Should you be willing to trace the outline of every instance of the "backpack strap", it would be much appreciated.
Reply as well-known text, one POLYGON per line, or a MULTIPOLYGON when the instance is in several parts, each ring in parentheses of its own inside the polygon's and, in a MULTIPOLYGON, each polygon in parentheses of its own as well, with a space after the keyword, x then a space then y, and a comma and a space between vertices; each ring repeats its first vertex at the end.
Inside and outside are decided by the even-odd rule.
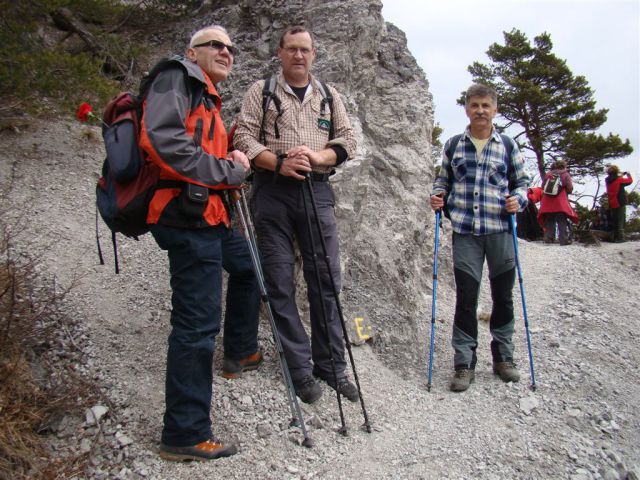
MULTIPOLYGON (((511 161, 511 157, 513 152, 514 145, 513 144, 513 140, 508 136, 504 134, 501 134, 501 138, 503 143, 505 147, 506 153, 507 153, 505 161, 507 168, 507 176, 509 179, 509 169, 513 170, 513 165, 511 161)), ((509 181, 509 190, 511 190, 512 185, 509 181)))
POLYGON ((453 179, 453 170, 451 166, 451 160, 459 142, 463 135, 464 134, 457 134, 450 139, 449 145, 445 153, 449 161, 447 172, 447 175, 450 186, 453 179))
POLYGON ((278 120, 282 114, 281 101, 275 93, 277 82, 276 76, 271 76, 265 79, 262 94, 262 102, 263 116, 260 129, 259 140, 263 145, 266 145, 265 120, 267 111, 272 100, 277 110, 277 114, 274 126, 276 140, 280 138, 278 124, 278 120))
POLYGON ((320 86, 319 89, 321 94, 323 98, 321 102, 320 113, 322 115, 324 115, 325 104, 329 106, 330 118, 330 123, 329 140, 332 140, 335 136, 333 113, 334 101, 332 94, 327 85, 323 82, 318 82, 320 86))

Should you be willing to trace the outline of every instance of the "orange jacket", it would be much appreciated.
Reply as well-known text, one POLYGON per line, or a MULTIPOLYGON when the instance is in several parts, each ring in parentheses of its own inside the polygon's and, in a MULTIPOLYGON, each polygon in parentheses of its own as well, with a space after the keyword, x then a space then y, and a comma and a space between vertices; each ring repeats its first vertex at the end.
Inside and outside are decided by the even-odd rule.
POLYGON ((220 115, 221 100, 212 82, 199 66, 181 57, 174 57, 174 64, 159 73, 152 83, 144 103, 139 145, 148 154, 148 159, 160 168, 160 183, 151 201, 146 223, 186 228, 198 228, 221 224, 229 225, 229 217, 220 190, 237 187, 243 183, 245 176, 244 170, 239 164, 227 159, 227 134, 220 115), (208 197, 204 203, 193 202, 187 198, 186 187, 187 183, 204 187, 202 198, 208 197))

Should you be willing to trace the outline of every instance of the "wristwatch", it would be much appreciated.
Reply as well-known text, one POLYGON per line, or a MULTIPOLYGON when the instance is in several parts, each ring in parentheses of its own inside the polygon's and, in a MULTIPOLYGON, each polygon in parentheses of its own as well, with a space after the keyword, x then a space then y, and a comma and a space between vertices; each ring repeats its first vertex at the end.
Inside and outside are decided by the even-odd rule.
POLYGON ((282 164, 287 155, 283 153, 278 153, 277 156, 277 162, 274 171, 274 176, 276 177, 280 174, 280 170, 282 166, 282 164))

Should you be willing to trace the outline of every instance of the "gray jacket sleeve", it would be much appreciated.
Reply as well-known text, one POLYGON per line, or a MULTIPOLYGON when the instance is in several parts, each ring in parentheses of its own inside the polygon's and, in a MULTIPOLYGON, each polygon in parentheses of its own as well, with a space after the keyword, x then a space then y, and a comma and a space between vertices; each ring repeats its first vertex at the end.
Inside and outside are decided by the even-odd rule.
MULTIPOLYGON (((201 184, 208 187, 215 187, 221 184, 232 185, 239 185, 245 180, 245 172, 241 166, 230 160, 216 157, 207 153, 195 143, 194 138, 187 133, 186 125, 187 115, 191 107, 191 98, 186 83, 189 79, 181 68, 171 68, 160 73, 153 82, 148 92, 143 119, 143 126, 151 147, 147 152, 158 165, 171 176, 187 182, 201 184)), ((218 115, 216 121, 221 121, 218 115)))

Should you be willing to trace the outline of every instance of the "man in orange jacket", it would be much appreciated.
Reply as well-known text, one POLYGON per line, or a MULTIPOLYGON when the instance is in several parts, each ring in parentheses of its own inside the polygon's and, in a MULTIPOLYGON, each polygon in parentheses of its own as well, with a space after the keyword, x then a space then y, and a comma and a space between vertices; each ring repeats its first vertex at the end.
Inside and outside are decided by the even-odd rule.
POLYGON ((144 105, 140 144, 150 160, 160 168, 160 182, 150 205, 147 220, 157 244, 168 252, 172 292, 171 332, 168 343, 165 395, 166 407, 159 455, 166 460, 208 460, 235 454, 238 448, 232 444, 225 444, 213 436, 210 415, 212 392, 212 363, 216 337, 221 327, 222 267, 230 273, 225 324, 225 357, 232 352, 231 359, 239 367, 257 365, 262 358, 257 348, 257 322, 259 298, 246 241, 231 228, 224 190, 238 187, 244 182, 249 163, 246 155, 238 151, 227 152, 227 135, 220 116, 221 100, 215 85, 228 77, 236 51, 226 31, 221 26, 211 26, 196 32, 192 37, 185 57, 174 57, 152 82, 144 105), (232 318, 249 303, 255 311, 244 312, 244 319, 232 318), (232 347, 237 349, 233 352, 226 351, 232 347))

